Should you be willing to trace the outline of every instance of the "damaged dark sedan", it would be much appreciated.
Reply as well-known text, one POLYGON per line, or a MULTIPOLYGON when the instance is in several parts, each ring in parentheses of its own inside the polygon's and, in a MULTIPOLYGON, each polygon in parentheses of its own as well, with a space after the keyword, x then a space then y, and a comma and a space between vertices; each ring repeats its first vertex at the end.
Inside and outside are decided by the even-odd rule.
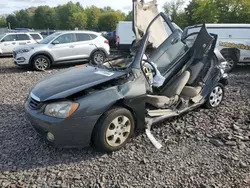
POLYGON ((204 25, 193 42, 188 44, 184 41, 190 36, 183 37, 181 32, 173 26, 168 17, 162 13, 158 13, 155 1, 147 3, 139 2, 135 0, 133 9, 134 19, 133 25, 137 40, 134 45, 132 54, 127 57, 119 57, 108 61, 102 65, 92 65, 76 67, 55 74, 37 83, 30 93, 25 103, 27 117, 36 131, 57 147, 84 147, 92 145, 99 151, 115 151, 123 147, 129 140, 136 129, 144 129, 150 140, 158 149, 162 145, 156 141, 150 131, 152 125, 156 123, 181 114, 203 105, 208 108, 214 108, 219 106, 223 100, 224 94, 224 88, 227 83, 227 76, 219 66, 220 61, 214 52, 216 41, 216 35, 209 34, 204 25))

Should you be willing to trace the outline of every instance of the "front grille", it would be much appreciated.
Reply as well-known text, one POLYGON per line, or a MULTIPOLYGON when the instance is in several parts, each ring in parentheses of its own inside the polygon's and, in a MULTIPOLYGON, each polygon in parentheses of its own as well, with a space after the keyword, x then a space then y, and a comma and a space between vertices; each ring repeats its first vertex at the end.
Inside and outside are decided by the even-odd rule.
POLYGON ((29 107, 32 109, 36 110, 41 108, 43 104, 41 102, 37 101, 31 97, 30 96, 29 103, 29 107))
POLYGON ((13 58, 16 58, 16 54, 17 55, 15 51, 13 51, 13 58))

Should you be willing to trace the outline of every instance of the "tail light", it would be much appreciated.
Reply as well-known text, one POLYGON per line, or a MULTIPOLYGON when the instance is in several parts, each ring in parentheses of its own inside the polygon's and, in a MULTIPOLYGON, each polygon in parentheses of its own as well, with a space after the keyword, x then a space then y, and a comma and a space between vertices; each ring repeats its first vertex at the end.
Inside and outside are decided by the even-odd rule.
POLYGON ((109 41, 107 40, 105 40, 104 43, 109 44, 109 41))
POLYGON ((118 36, 116 36, 117 41, 116 42, 117 45, 121 44, 120 43, 120 37, 118 36))

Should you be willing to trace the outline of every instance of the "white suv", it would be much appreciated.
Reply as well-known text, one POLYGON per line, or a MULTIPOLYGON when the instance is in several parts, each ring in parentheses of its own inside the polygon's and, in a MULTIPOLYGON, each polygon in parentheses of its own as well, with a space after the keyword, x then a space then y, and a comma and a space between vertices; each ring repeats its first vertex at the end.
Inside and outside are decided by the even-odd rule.
POLYGON ((6 55, 11 54, 13 49, 18 46, 23 45, 36 43, 40 41, 40 40, 44 38, 38 33, 7 33, 0 35, 0 55, 6 55))
POLYGON ((44 70, 49 69, 52 64, 62 63, 77 62, 86 61, 90 60, 96 64, 102 64, 105 60, 105 59, 109 54, 110 49, 108 40, 102 37, 100 33, 89 31, 69 31, 67 32, 57 32, 47 37, 41 41, 37 44, 27 45, 22 47, 18 47, 13 50, 13 55, 15 64, 22 66, 32 66, 36 70, 44 70))

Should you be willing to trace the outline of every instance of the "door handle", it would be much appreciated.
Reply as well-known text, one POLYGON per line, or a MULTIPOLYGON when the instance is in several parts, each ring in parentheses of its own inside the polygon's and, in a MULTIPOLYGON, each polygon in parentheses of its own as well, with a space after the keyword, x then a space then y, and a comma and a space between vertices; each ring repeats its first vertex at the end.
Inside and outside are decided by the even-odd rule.
POLYGON ((91 45, 95 45, 93 44, 88 44, 91 45))
POLYGON ((16 42, 12 42, 12 44, 16 44, 16 42))
POLYGON ((69 46, 69 48, 74 48, 74 46, 69 46))
POLYGON ((27 43, 31 43, 29 40, 27 43))

